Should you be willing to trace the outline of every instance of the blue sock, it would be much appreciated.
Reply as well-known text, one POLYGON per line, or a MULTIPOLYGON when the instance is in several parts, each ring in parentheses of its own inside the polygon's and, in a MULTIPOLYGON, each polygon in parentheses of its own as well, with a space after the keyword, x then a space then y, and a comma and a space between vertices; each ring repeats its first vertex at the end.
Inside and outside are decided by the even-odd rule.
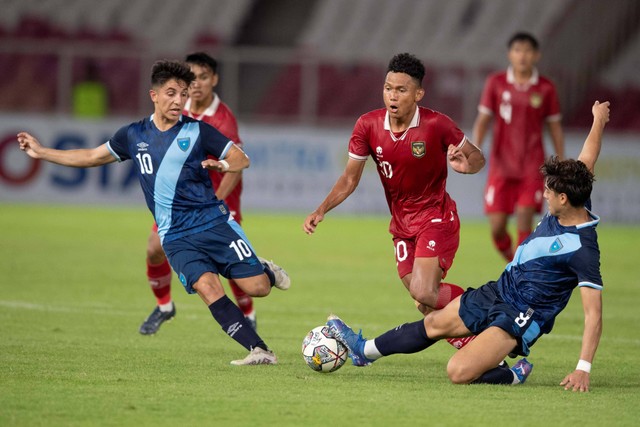
POLYGON ((424 324, 424 320, 420 320, 412 323, 406 323, 395 328, 383 334, 375 339, 375 345, 379 351, 384 357, 392 354, 406 354, 415 353, 423 350, 438 341, 430 339, 427 335, 424 324))
POLYGON ((251 350, 257 346, 267 351, 269 349, 264 342, 257 334, 247 321, 242 312, 225 294, 224 296, 211 304, 209 308, 214 318, 221 326, 224 332, 247 349, 251 350))
POLYGON ((499 366, 495 368, 491 369, 483 374, 477 379, 472 383, 479 384, 512 384, 514 381, 515 375, 511 369, 505 364, 504 366, 499 366))

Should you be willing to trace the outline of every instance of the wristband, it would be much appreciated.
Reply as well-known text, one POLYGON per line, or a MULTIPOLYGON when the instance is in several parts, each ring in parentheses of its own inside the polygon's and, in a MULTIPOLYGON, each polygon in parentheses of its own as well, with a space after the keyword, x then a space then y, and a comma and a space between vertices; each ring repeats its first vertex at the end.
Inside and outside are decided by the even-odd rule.
POLYGON ((592 364, 591 363, 584 360, 580 359, 577 365, 576 370, 581 370, 585 372, 590 373, 592 364))
POLYGON ((222 166, 222 171, 225 172, 229 170, 229 165, 227 161, 223 160, 219 160, 219 162, 222 166))

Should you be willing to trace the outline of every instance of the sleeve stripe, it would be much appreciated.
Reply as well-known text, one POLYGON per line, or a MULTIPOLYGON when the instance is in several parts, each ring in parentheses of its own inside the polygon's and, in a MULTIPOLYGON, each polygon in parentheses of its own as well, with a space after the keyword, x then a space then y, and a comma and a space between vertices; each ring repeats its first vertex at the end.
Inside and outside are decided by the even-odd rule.
POLYGON ((544 119, 548 122, 552 122, 559 121, 562 119, 562 115, 560 114, 556 114, 554 115, 549 116, 544 119))
POLYGON ((234 142, 230 140, 229 140, 226 146, 220 156, 219 159, 222 160, 225 158, 228 153, 228 152, 234 144, 234 142))
POLYGON ((491 110, 487 107, 483 105, 479 105, 478 107, 478 111, 481 113, 488 115, 493 116, 493 111, 491 110))
POLYGON ((466 143, 467 140, 466 135, 463 135, 463 137, 461 141, 457 146, 457 148, 461 149, 466 143))
POLYGON ((349 152, 348 154, 350 158, 355 159, 353 160, 366 161, 368 158, 368 156, 363 156, 359 155, 349 152))
POLYGON ((590 282, 579 282, 578 285, 578 287, 587 287, 592 288, 598 290, 602 290, 603 288, 603 286, 602 285, 598 285, 594 283, 590 282))
POLYGON ((107 141, 106 144, 107 149, 108 149, 111 154, 118 162, 122 162, 122 160, 112 148, 110 144, 110 141, 107 141))

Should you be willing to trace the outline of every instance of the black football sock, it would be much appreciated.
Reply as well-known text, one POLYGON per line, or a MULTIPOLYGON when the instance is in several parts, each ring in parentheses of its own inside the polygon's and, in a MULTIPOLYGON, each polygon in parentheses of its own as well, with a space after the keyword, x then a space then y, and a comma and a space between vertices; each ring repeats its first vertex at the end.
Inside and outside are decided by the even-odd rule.
POLYGON ((401 353, 406 354, 415 353, 423 350, 438 341, 430 339, 427 335, 424 324, 424 320, 420 320, 412 323, 406 323, 395 328, 375 338, 375 345, 380 353, 384 356, 401 353))
POLYGON ((225 295, 208 306, 214 318, 221 326, 224 332, 247 349, 250 350, 257 347, 268 350, 267 346, 250 325, 239 308, 225 295))
POLYGON ((490 370, 481 375, 479 378, 471 383, 478 384, 513 384, 515 376, 514 372, 507 366, 509 365, 504 364, 490 370))

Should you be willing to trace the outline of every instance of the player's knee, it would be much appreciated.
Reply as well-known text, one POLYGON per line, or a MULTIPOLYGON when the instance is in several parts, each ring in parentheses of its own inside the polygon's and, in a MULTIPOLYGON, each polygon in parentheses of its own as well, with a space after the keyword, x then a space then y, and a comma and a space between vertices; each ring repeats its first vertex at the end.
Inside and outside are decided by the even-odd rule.
POLYGON ((163 250, 161 245, 157 244, 154 244, 150 242, 147 247, 147 260, 149 264, 156 265, 163 263, 166 259, 166 256, 163 250))
POLYGON ((249 281, 245 283, 243 283, 245 292, 249 295, 253 297, 264 297, 268 295, 271 291, 271 285, 268 276, 265 274, 261 274, 263 275, 256 276, 249 281))
POLYGON ((452 383, 457 384, 469 384, 475 379, 473 370, 466 364, 461 363, 454 357, 452 357, 449 362, 447 366, 447 373, 449 378, 452 383))
MULTIPOLYGON (((424 306, 433 308, 436 306, 438 298, 438 289, 431 289, 431 287, 419 286, 413 286, 413 283, 410 290, 411 297, 420 304, 424 306)), ((421 312, 420 306, 418 304, 418 308, 421 312)))

